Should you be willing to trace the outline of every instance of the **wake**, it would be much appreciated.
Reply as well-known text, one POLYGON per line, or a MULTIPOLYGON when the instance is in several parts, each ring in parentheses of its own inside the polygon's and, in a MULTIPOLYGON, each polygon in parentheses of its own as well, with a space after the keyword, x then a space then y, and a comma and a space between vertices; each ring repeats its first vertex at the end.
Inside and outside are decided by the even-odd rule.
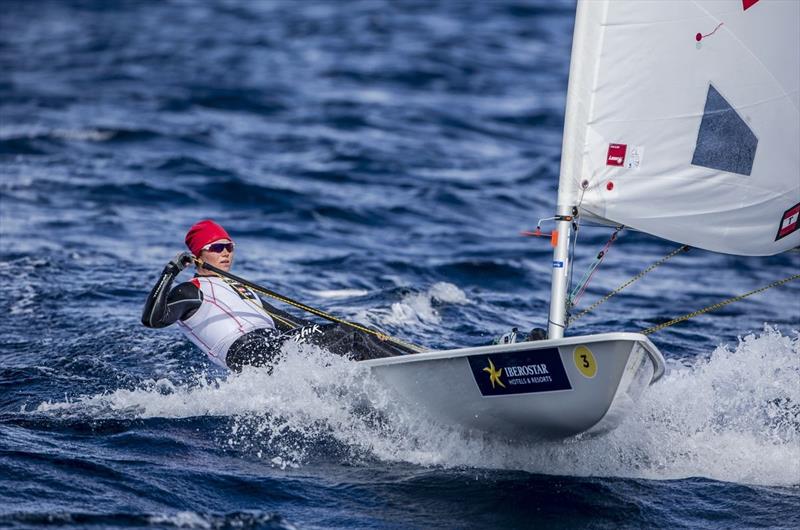
POLYGON ((800 485, 800 336, 787 336, 767 325, 761 333, 745 336, 734 346, 720 346, 703 358, 668 360, 668 373, 647 391, 635 411, 617 429, 601 437, 544 443, 518 442, 465 433, 455 426, 440 425, 426 418, 423 411, 402 406, 404 401, 357 363, 314 348, 288 344, 272 373, 254 367, 223 379, 202 377, 190 384, 176 385, 168 380, 151 381, 134 390, 125 389, 58 402, 44 402, 28 413, 56 415, 90 415, 95 418, 182 418, 202 416, 230 417, 230 426, 221 443, 235 450, 246 450, 281 467, 302 465, 308 461, 308 449, 323 440, 333 440, 349 453, 383 461, 450 468, 472 467, 515 470, 557 475, 670 479, 700 477, 749 484, 783 486, 800 485))

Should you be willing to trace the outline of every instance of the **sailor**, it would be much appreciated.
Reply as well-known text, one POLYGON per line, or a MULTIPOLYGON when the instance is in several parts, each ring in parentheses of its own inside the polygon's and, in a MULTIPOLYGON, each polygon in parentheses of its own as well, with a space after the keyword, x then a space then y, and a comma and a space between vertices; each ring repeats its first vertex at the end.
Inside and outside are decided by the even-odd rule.
POLYGON ((334 353, 360 360, 410 353, 402 348, 378 339, 342 324, 317 324, 281 311, 262 300, 248 287, 199 266, 192 280, 171 286, 180 272, 193 262, 195 257, 226 272, 231 271, 236 245, 225 229, 211 219, 205 219, 193 225, 186 234, 185 243, 191 252, 181 252, 166 265, 146 302, 141 321, 146 327, 161 328, 176 323, 187 337, 216 364, 238 372, 246 365, 259 366, 271 365, 284 343, 290 340, 318 345, 334 353))

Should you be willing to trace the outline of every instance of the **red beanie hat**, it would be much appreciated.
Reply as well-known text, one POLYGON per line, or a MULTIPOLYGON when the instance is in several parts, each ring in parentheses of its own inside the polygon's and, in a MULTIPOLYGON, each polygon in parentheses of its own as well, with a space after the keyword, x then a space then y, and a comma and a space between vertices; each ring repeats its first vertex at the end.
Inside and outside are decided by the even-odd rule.
POLYGON ((223 239, 231 239, 225 229, 212 220, 208 219, 194 224, 189 230, 186 236, 185 242, 187 246, 195 256, 199 256, 201 251, 204 246, 215 241, 223 239))

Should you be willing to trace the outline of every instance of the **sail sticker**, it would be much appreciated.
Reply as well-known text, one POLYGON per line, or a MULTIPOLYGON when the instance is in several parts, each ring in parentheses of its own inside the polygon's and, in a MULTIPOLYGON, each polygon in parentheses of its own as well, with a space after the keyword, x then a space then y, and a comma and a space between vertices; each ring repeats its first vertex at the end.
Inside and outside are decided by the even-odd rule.
POLYGON ((629 146, 624 164, 624 167, 631 169, 637 169, 640 167, 642 158, 645 149, 641 146, 629 146))
POLYGON ((782 217, 777 235, 776 234, 775 242, 783 238, 796 231, 800 225, 799 221, 800 219, 800 202, 789 209, 785 211, 782 217))
POLYGON ((743 8, 745 11, 760 1, 758 0, 742 0, 743 8))
POLYGON ((630 169, 636 169, 640 168, 644 147, 625 144, 611 143, 608 147, 606 162, 607 166, 624 167, 630 169))
POLYGON ((692 165, 750 176, 758 143, 758 139, 747 124, 728 101, 719 93, 713 85, 709 84, 706 99, 703 115, 700 123, 695 149, 691 163, 692 165))
POLYGON ((554 260, 553 263, 553 268, 563 268, 564 266, 564 262, 562 261, 554 260))
POLYGON ((500 353, 488 355, 475 355, 467 358, 474 378, 483 396, 492 396, 568 390, 572 389, 557 348, 549 348, 500 353))
POLYGON ((624 164, 627 148, 627 144, 609 144, 608 149, 607 158, 606 162, 607 166, 623 166, 624 164))

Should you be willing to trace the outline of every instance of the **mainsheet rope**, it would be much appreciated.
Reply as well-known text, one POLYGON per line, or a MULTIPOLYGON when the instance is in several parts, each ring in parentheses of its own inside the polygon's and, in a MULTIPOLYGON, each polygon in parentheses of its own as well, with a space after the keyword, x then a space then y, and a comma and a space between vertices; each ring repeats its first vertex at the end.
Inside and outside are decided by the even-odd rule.
POLYGON ((196 265, 212 272, 223 279, 227 278, 242 284, 260 293, 302 310, 330 321, 345 325, 376 337, 380 340, 394 343, 417 352, 426 351, 422 347, 412 344, 384 333, 353 322, 348 321, 302 303, 275 292, 209 264, 195 257, 193 260, 196 265))
MULTIPOLYGON (((294 323, 278 314, 271 311, 259 304, 249 297, 242 296, 242 298, 256 309, 264 313, 273 319, 278 321, 291 328, 297 325, 294 323)), ((233 289, 238 291, 237 286, 238 285, 235 281, 215 273, 214 274, 233 289)))
MULTIPOLYGON (((655 326, 641 330, 642 334, 648 335, 703 314, 720 308, 743 299, 800 278, 800 274, 794 274, 765 286, 722 301, 655 326)), ((627 287, 667 261, 676 255, 689 250, 690 246, 684 245, 671 252, 636 275, 578 314, 569 318, 568 325, 579 318, 592 311, 627 287)), ((610 245, 615 239, 620 227, 614 232, 604 248, 598 255, 597 259, 584 276, 585 282, 581 281, 573 292, 571 299, 579 292, 579 298, 597 267, 600 263, 610 245)), ((578 302, 576 298, 573 303, 578 302)))
POLYGON ((714 310, 743 299, 800 278, 800 273, 775 281, 768 285, 722 301, 702 309, 681 316, 664 323, 642 330, 641 333, 647 335, 651 334, 694 317, 714 310))

